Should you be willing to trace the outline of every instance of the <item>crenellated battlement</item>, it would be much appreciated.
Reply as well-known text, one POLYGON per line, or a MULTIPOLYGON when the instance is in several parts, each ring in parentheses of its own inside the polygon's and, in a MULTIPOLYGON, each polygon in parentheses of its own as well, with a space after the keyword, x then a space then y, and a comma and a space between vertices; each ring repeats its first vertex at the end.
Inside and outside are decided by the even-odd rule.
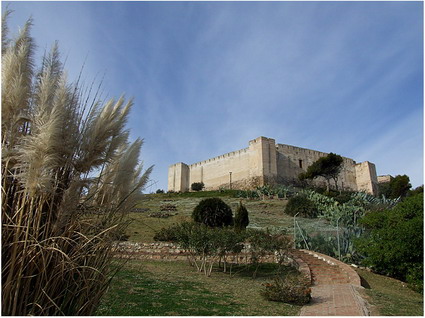
POLYGON ((195 163, 189 165, 190 168, 196 167, 201 165, 205 164, 219 160, 226 159, 246 153, 249 151, 249 147, 243 149, 231 152, 218 156, 202 161, 195 163))

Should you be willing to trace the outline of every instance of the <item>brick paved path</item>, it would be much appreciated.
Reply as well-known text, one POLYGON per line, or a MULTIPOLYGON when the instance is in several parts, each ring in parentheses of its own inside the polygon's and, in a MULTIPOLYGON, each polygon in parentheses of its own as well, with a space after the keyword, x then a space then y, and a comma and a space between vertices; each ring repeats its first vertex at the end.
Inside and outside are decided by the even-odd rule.
POLYGON ((312 288, 312 298, 311 302, 302 308, 300 315, 303 316, 365 316, 369 314, 365 302, 358 293, 357 288, 361 288, 358 283, 358 279, 354 279, 349 274, 336 264, 337 261, 333 262, 331 258, 326 258, 330 261, 321 260, 318 255, 310 254, 306 251, 298 250, 294 250, 293 254, 307 264, 310 270, 313 285, 312 288))

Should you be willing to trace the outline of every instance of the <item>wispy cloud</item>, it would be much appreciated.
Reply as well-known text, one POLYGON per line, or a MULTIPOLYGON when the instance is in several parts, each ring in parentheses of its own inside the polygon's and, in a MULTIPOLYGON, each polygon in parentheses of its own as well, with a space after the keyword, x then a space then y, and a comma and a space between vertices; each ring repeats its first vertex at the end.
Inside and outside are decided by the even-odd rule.
POLYGON ((144 158, 147 165, 156 164, 153 176, 160 188, 166 188, 168 165, 181 161, 191 163, 224 153, 246 147, 249 140, 262 135, 274 138, 279 142, 330 152, 336 152, 359 161, 368 160, 377 163, 378 173, 409 174, 415 186, 423 183, 423 119, 422 115, 423 99, 423 4, 418 2, 149 2, 31 3, 12 3, 17 11, 32 12, 36 21, 36 37, 50 41, 55 35, 65 46, 65 51, 80 60, 89 53, 87 72, 91 74, 106 71, 105 90, 113 96, 123 93, 135 97, 136 104, 129 123, 133 137, 145 137, 144 158), (408 166, 399 153, 410 158, 408 166))

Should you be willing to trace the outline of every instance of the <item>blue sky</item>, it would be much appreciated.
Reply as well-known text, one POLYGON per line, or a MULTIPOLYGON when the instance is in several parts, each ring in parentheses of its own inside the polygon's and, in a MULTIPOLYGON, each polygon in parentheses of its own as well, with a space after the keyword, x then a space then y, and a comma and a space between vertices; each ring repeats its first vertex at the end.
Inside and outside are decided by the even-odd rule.
POLYGON ((71 80, 75 78, 85 61, 84 78, 87 83, 104 76, 103 89, 105 97, 118 97, 123 94, 136 100, 128 123, 132 140, 139 136, 145 139, 141 157, 146 167, 155 164, 152 180, 158 182, 147 190, 167 189, 167 166, 177 162, 192 163, 247 147, 249 140, 262 136, 273 138, 278 142, 328 152, 333 152, 360 162, 367 160, 376 164, 378 174, 408 174, 414 187, 423 183, 423 2, 11 2, 2 2, 2 7, 14 10, 8 24, 13 34, 31 14, 34 19, 33 33, 40 55, 58 39, 71 80))

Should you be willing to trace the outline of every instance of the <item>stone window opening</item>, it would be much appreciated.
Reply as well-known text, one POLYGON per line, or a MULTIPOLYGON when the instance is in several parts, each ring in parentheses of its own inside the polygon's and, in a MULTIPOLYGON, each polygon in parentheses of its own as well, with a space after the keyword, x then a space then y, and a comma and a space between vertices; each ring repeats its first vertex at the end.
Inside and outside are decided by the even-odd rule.
POLYGON ((302 170, 303 166, 303 162, 300 158, 299 160, 299 166, 302 170))

